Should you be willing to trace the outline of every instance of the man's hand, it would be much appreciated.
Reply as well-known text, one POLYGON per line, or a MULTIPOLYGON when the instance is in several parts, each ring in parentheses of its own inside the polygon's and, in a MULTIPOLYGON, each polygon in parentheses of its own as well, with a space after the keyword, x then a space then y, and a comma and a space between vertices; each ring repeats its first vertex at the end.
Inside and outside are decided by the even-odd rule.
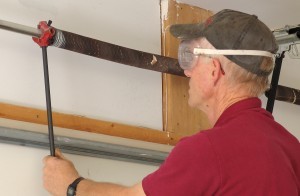
POLYGON ((44 164, 43 177, 43 183, 44 187, 47 191, 53 195, 58 196, 65 196, 67 191, 68 186, 77 178, 79 177, 79 175, 72 162, 65 158, 59 149, 56 149, 55 153, 55 157, 51 156, 48 156, 43 159, 44 164))

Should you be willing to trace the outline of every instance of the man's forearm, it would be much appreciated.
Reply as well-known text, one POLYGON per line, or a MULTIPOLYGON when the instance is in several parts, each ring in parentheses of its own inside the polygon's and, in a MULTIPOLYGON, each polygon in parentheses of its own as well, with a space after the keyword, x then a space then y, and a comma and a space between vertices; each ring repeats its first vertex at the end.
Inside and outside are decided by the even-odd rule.
POLYGON ((118 195, 119 196, 127 195, 134 196, 145 196, 141 183, 135 185, 131 187, 128 187, 120 185, 109 183, 96 182, 94 181, 85 179, 79 183, 77 189, 77 194, 75 195, 82 196, 92 196, 99 195, 114 196, 118 195))

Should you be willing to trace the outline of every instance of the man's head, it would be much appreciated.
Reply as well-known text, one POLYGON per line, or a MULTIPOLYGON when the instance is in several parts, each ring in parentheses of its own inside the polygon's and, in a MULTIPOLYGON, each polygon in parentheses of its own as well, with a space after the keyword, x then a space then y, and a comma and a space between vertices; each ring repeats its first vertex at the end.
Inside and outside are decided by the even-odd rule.
POLYGON ((247 84, 251 89, 254 88, 254 90, 250 90, 249 95, 257 96, 264 92, 268 86, 268 75, 272 72, 273 66, 273 54, 277 51, 278 47, 275 39, 270 29, 255 16, 240 12, 231 10, 223 10, 208 19, 203 23, 197 24, 181 24, 171 26, 170 31, 176 37, 182 40, 178 52, 179 62, 183 69, 187 70, 191 67, 196 65, 199 55, 204 55, 220 59, 221 66, 226 72, 226 79, 232 83, 240 83, 247 84), (209 43, 203 45, 203 40, 209 43), (259 88, 255 89, 257 85, 259 88))
POLYGON ((204 23, 194 24, 180 24, 171 26, 170 31, 174 36, 184 41, 196 39, 204 36, 214 47, 221 51, 204 51, 198 50, 192 51, 201 54, 216 54, 225 55, 228 59, 252 73, 261 76, 265 76, 270 74, 270 71, 263 71, 260 66, 263 61, 264 57, 271 57, 277 51, 278 47, 275 39, 270 29, 255 16, 240 12, 226 9, 219 12, 208 19, 204 23))

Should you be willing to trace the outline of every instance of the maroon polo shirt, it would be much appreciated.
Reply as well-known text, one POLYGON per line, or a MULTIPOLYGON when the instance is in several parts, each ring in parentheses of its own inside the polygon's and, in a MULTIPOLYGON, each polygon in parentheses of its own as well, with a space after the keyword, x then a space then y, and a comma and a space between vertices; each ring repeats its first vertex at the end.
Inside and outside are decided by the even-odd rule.
POLYGON ((235 196, 239 195, 246 196, 300 196, 300 146, 299 141, 284 128, 274 120, 271 114, 265 110, 261 108, 261 101, 257 98, 250 98, 234 104, 227 109, 220 117, 213 128, 208 130, 202 131, 192 136, 181 139, 158 170, 144 178, 142 183, 144 191, 147 196, 191 196, 198 195, 235 196))

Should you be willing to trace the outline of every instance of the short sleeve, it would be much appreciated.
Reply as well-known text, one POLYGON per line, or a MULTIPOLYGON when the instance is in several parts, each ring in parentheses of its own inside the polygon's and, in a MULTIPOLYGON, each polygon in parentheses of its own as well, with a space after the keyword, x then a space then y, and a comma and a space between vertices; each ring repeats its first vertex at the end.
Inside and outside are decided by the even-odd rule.
POLYGON ((182 139, 174 148, 160 168, 153 173, 145 177, 142 182, 144 191, 147 196, 167 196, 171 195, 174 196, 213 195, 217 190, 220 185, 220 175, 217 157, 206 135, 201 132, 193 136, 182 139))

